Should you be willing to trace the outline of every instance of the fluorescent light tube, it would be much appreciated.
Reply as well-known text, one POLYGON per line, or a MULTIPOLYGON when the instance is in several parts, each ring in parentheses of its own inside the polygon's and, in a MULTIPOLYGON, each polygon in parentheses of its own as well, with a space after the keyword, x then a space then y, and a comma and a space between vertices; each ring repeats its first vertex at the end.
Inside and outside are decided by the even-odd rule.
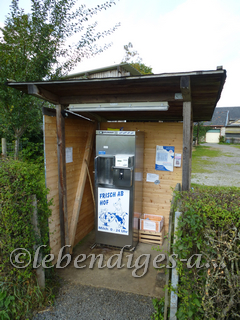
POLYGON ((69 106, 69 110, 76 111, 88 112, 107 111, 167 111, 169 107, 168 102, 135 102, 131 103, 108 103, 86 104, 70 104, 69 106))

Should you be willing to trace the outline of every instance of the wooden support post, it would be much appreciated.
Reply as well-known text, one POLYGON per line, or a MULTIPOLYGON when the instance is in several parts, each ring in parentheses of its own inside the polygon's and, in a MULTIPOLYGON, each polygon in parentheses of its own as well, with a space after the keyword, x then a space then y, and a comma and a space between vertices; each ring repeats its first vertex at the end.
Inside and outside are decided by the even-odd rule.
POLYGON ((65 148, 65 121, 61 111, 64 110, 63 105, 56 105, 56 113, 57 135, 57 145, 58 167, 58 175, 59 207, 60 221, 61 243, 61 248, 65 245, 69 245, 68 219, 67 208, 67 199, 66 176, 66 171, 65 148))
POLYGON ((86 181, 87 173, 87 167, 89 163, 91 155, 93 144, 95 133, 95 126, 91 126, 93 127, 90 127, 87 140, 81 168, 78 185, 74 204, 73 211, 70 228, 70 244, 71 246, 70 253, 72 253, 75 238, 77 226, 82 200, 84 190, 86 181))
POLYGON ((2 138, 1 141, 2 139, 1 143, 2 141, 2 156, 5 157, 7 156, 7 149, 6 142, 6 138, 2 138))
POLYGON ((191 170, 191 145, 192 141, 191 134, 191 102, 183 102, 183 155, 182 176, 182 189, 183 191, 187 191, 190 189, 191 177, 190 178, 191 170))
MULTIPOLYGON (((36 269, 36 274, 39 287, 43 289, 45 288, 45 272, 42 266, 42 254, 40 251, 38 258, 37 265, 41 265, 36 269)), ((32 198, 33 211, 32 222, 35 234, 36 234, 36 236, 40 238, 41 237, 40 230, 38 226, 37 209, 37 200, 36 195, 33 195, 32 198)), ((37 245, 34 245, 34 250, 38 249, 37 248, 37 245)))
POLYGON ((185 101, 191 101, 191 87, 190 76, 182 76, 180 79, 180 87, 182 94, 184 102, 185 101))

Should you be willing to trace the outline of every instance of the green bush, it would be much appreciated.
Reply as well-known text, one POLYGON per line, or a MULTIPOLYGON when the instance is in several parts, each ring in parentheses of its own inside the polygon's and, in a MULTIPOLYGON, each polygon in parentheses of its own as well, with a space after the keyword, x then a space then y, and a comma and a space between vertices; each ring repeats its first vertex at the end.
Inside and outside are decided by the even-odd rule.
POLYGON ((180 279, 178 290, 179 303, 177 315, 177 319, 235 319, 240 317, 240 245, 240 188, 223 188, 202 186, 188 192, 179 193, 177 196, 182 203, 182 215, 180 218, 177 233, 178 239, 173 246, 174 253, 178 255, 178 262, 177 266, 180 279), (183 259, 188 259, 195 254, 189 266, 188 264, 179 260, 183 259), (202 254, 201 258, 199 268, 195 265, 198 257, 196 254, 202 254))
POLYGON ((20 157, 21 161, 27 161, 27 162, 35 164, 42 168, 44 168, 44 154, 43 143, 38 143, 30 142, 28 141, 25 147, 21 150, 19 154, 19 159, 20 157))
MULTIPOLYGON (((45 254, 49 253, 48 228, 48 218, 51 213, 49 207, 52 203, 48 203, 46 198, 47 192, 42 174, 40 171, 39 166, 25 162, 10 160, 0 161, 0 242, 1 246, 0 259, 0 319, 25 319, 30 315, 33 308, 38 308, 44 301, 45 297, 45 293, 41 291, 37 284, 35 271, 31 263, 25 268, 17 268, 12 265, 10 261, 10 255, 16 248, 24 248, 30 253, 33 261, 34 251, 34 246, 47 245, 40 250, 45 254), (32 221, 33 210, 32 197, 35 193, 37 200, 38 223, 41 233, 41 237, 38 237, 34 232, 32 221)), ((18 260, 24 264, 28 256, 20 255, 18 260)), ((16 257, 17 252, 11 256, 16 257)))
POLYGON ((164 318, 164 311, 165 299, 164 297, 160 299, 160 300, 156 298, 152 299, 153 306, 155 310, 155 311, 151 317, 151 320, 163 320, 164 318))
POLYGON ((225 143, 225 137, 223 136, 219 136, 219 143, 225 143))

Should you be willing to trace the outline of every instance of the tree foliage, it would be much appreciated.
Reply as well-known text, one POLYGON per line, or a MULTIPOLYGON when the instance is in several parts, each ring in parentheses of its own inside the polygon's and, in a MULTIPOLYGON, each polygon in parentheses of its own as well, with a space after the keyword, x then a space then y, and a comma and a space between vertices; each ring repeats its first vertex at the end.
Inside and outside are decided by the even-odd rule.
POLYGON ((152 68, 147 66, 143 63, 131 63, 132 66, 136 69, 143 74, 152 74, 152 68))
POLYGON ((198 122, 194 124, 193 129, 193 138, 196 142, 196 145, 200 144, 199 143, 204 141, 207 132, 210 128, 211 127, 207 126, 202 125, 205 123, 201 122, 198 122))
POLYGON ((136 69, 143 74, 152 74, 152 68, 147 66, 143 63, 142 64, 142 59, 139 54, 138 52, 133 49, 133 45, 130 41, 127 45, 124 45, 125 54, 122 60, 122 63, 125 62, 129 63, 136 69))
POLYGON ((107 44, 102 47, 97 45, 97 40, 113 33, 119 25, 118 23, 111 29, 101 32, 97 32, 97 22, 88 24, 89 20, 100 11, 108 9, 115 3, 114 1, 106 2, 93 8, 87 8, 84 4, 76 8, 76 0, 31 0, 31 14, 25 14, 23 10, 19 8, 18 0, 12 0, 11 10, 6 20, 4 28, 0 28, 3 34, 0 45, 1 47, 1 62, 4 62, 3 66, 5 76, 10 77, 17 81, 36 81, 46 79, 55 79, 67 74, 70 71, 84 58, 88 58, 101 52, 108 48, 111 44, 107 44))
POLYGON ((10 9, 10 13, 6 19, 4 27, 0 29, 2 36, 0 40, 0 108, 1 124, 4 131, 8 131, 18 141, 27 128, 31 130, 37 126, 41 120, 41 107, 43 103, 34 98, 5 86, 7 79, 22 82, 58 79, 70 72, 84 58, 88 58, 101 52, 108 48, 111 44, 107 44, 102 46, 97 45, 97 41, 113 33, 119 25, 118 23, 110 29, 100 32, 97 31, 97 22, 89 23, 90 19, 98 13, 109 8, 115 3, 114 1, 106 2, 93 8, 88 8, 84 5, 76 6, 77 0, 31 0, 31 12, 27 14, 19 7, 18 0, 13 0, 10 9))

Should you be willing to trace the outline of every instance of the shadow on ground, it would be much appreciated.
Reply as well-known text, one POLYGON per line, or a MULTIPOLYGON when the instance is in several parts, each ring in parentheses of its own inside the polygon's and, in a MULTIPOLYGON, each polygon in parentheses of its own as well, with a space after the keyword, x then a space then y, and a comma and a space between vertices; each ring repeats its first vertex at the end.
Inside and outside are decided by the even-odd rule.
MULTIPOLYGON (((163 247, 142 243, 138 244, 134 252, 127 250, 122 251, 122 255, 120 248, 95 247, 91 249, 95 240, 95 234, 92 230, 74 249, 71 262, 66 268, 58 269, 58 274, 62 279, 72 283, 116 290, 131 293, 160 298, 164 296, 165 276, 165 267, 159 271, 154 268, 154 258, 162 253, 166 255, 167 242, 165 239, 163 247), (164 251, 158 251, 155 249, 161 249, 164 251)), ((167 262, 166 261, 157 263, 158 266, 167 262)), ((158 256, 158 261, 163 257, 158 256)), ((63 260, 62 265, 65 265, 63 260)))

